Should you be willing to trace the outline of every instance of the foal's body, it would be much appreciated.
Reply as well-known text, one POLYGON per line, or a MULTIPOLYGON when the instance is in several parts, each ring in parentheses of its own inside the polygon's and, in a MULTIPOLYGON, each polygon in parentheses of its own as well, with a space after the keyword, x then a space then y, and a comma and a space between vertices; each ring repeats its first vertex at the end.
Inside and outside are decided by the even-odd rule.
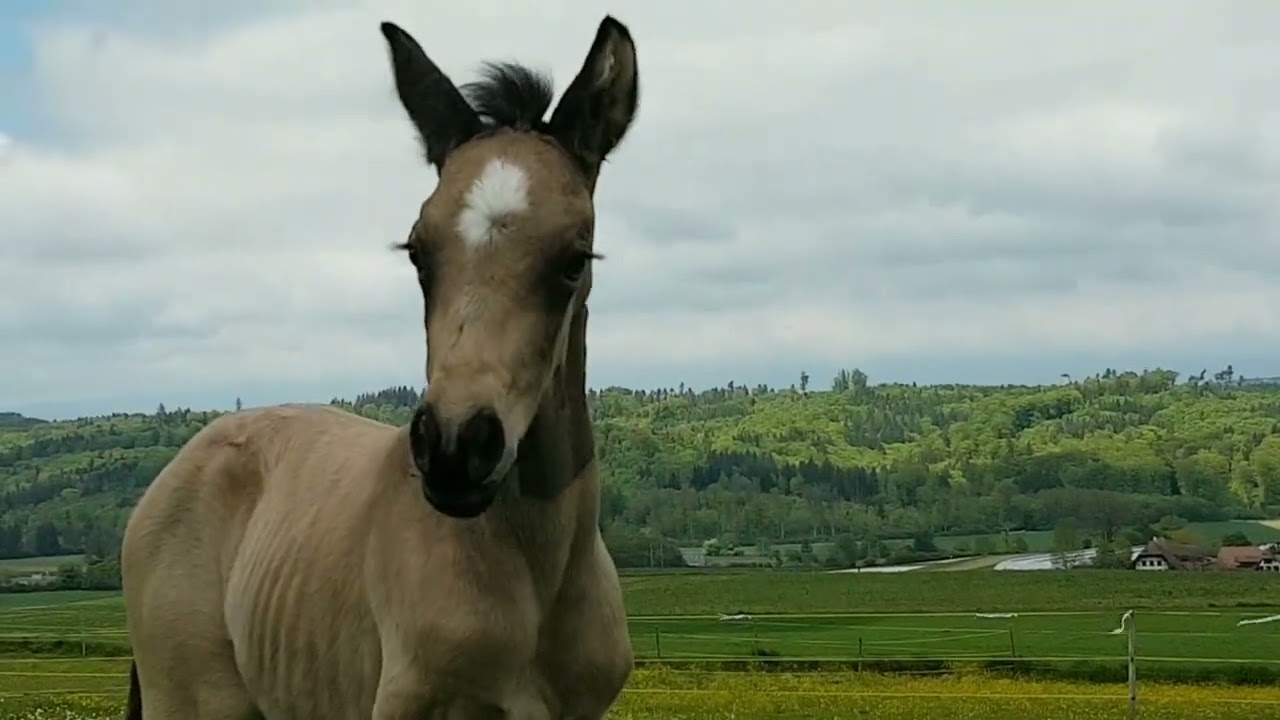
POLYGON ((145 717, 243 720, 257 709, 270 720, 385 718, 431 718, 592 719, 602 717, 628 676, 632 657, 615 570, 596 528, 599 492, 593 463, 544 507, 520 512, 514 485, 485 516, 469 523, 445 522, 424 501, 408 459, 407 432, 326 406, 253 409, 218 419, 189 442, 154 483, 136 513, 160 521, 132 526, 122 562, 131 568, 125 589, 131 621, 145 617, 144 631, 135 635, 145 717), (187 642, 172 644, 174 631, 184 632, 187 642))
POLYGON ((598 531, 599 494, 585 384, 587 302, 594 253, 594 193, 600 165, 631 125, 639 101, 635 49, 626 27, 606 16, 580 71, 549 118, 550 82, 519 66, 494 66, 467 100, 409 34, 384 22, 398 94, 440 179, 419 210, 403 248, 423 293, 428 389, 407 426, 395 429, 330 407, 278 407, 224 415, 189 441, 147 490, 130 519, 121 554, 127 621, 135 654, 128 720, 482 720, 599 720, 630 674, 632 658, 617 574, 598 531))

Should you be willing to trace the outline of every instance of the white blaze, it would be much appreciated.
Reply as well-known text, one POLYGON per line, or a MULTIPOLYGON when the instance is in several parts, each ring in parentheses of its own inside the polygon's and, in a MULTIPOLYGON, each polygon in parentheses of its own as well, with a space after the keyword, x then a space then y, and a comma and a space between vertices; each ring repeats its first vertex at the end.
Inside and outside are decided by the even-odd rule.
POLYGON ((492 159, 469 189, 464 199, 464 207, 457 219, 457 229, 468 246, 476 247, 490 242, 495 226, 506 216, 526 210, 528 206, 528 176, 521 167, 501 158, 492 159))

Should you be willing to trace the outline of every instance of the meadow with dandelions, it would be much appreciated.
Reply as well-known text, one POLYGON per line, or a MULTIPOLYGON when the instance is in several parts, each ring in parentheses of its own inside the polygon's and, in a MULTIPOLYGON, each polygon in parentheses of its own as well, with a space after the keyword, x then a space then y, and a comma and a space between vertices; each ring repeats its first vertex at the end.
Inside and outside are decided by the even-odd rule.
MULTIPOLYGON (((1175 576, 1138 578, 1136 573, 971 573, 918 576, 843 576, 822 574, 654 575, 624 578, 638 667, 610 717, 619 720, 810 720, 822 718, 1052 720, 1123 718, 1127 711, 1127 636, 1118 628, 1123 609, 1136 609, 1141 717, 1165 720, 1227 720, 1280 715, 1280 622, 1261 622, 1280 610, 1267 606, 1254 578, 1245 579, 1175 576)), ((122 713, 129 655, 121 597, 113 592, 54 592, 0 595, 0 718, 31 720, 118 720, 122 713)))
MULTIPOLYGON (((1126 718, 1127 692, 1122 685, 1018 680, 974 674, 927 677, 857 673, 726 673, 639 667, 610 716, 611 720, 817 720, 873 717, 879 720, 1104 720, 1126 718)), ((43 665, 42 670, 65 673, 65 677, 6 682, 6 694, 0 697, 0 717, 18 720, 119 720, 124 703, 123 661, 77 663, 65 660, 61 665, 43 665), (103 670, 118 670, 114 678, 97 677, 103 670), (19 695, 24 688, 41 694, 19 695)), ((1142 687, 1140 717, 1164 720, 1254 720, 1280 712, 1280 692, 1274 687, 1243 687, 1153 684, 1142 687)))

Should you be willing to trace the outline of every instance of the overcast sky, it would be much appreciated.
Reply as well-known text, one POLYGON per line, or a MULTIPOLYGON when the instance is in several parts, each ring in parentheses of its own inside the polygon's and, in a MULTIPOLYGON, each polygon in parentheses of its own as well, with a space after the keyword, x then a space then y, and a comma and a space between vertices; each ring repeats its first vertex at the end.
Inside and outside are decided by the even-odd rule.
POLYGON ((1187 373, 1232 363, 1244 375, 1280 374, 1280 8, 1280 3, 1148 2, 1037 3, 1011 2, 589 1, 221 2, 204 7, 154 0, 105 3, 11 0, 0 5, 0 408, 48 416, 181 405, 199 408, 329 399, 394 384, 422 384, 424 348, 419 290, 404 256, 391 253, 435 182, 394 93, 379 21, 389 18, 409 30, 457 83, 472 79, 482 59, 518 59, 550 71, 562 90, 577 69, 606 10, 630 26, 638 47, 642 97, 638 121, 601 176, 596 247, 609 258, 597 268, 589 336, 589 383, 648 387, 737 383, 791 385, 805 369, 822 388, 838 367, 862 367, 874 381, 1055 382, 1060 374, 1161 366, 1187 373))

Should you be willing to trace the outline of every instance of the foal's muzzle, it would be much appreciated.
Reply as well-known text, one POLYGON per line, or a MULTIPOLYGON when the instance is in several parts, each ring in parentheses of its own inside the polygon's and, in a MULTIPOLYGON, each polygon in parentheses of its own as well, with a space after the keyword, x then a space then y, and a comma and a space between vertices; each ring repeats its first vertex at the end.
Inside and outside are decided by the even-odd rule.
POLYGON ((453 518, 470 518, 478 516, 491 506, 515 454, 508 450, 503 424, 493 409, 481 408, 456 426, 456 431, 450 432, 442 423, 432 405, 424 404, 416 410, 410 424, 409 436, 413 459, 422 476, 425 498, 438 511, 453 518))

